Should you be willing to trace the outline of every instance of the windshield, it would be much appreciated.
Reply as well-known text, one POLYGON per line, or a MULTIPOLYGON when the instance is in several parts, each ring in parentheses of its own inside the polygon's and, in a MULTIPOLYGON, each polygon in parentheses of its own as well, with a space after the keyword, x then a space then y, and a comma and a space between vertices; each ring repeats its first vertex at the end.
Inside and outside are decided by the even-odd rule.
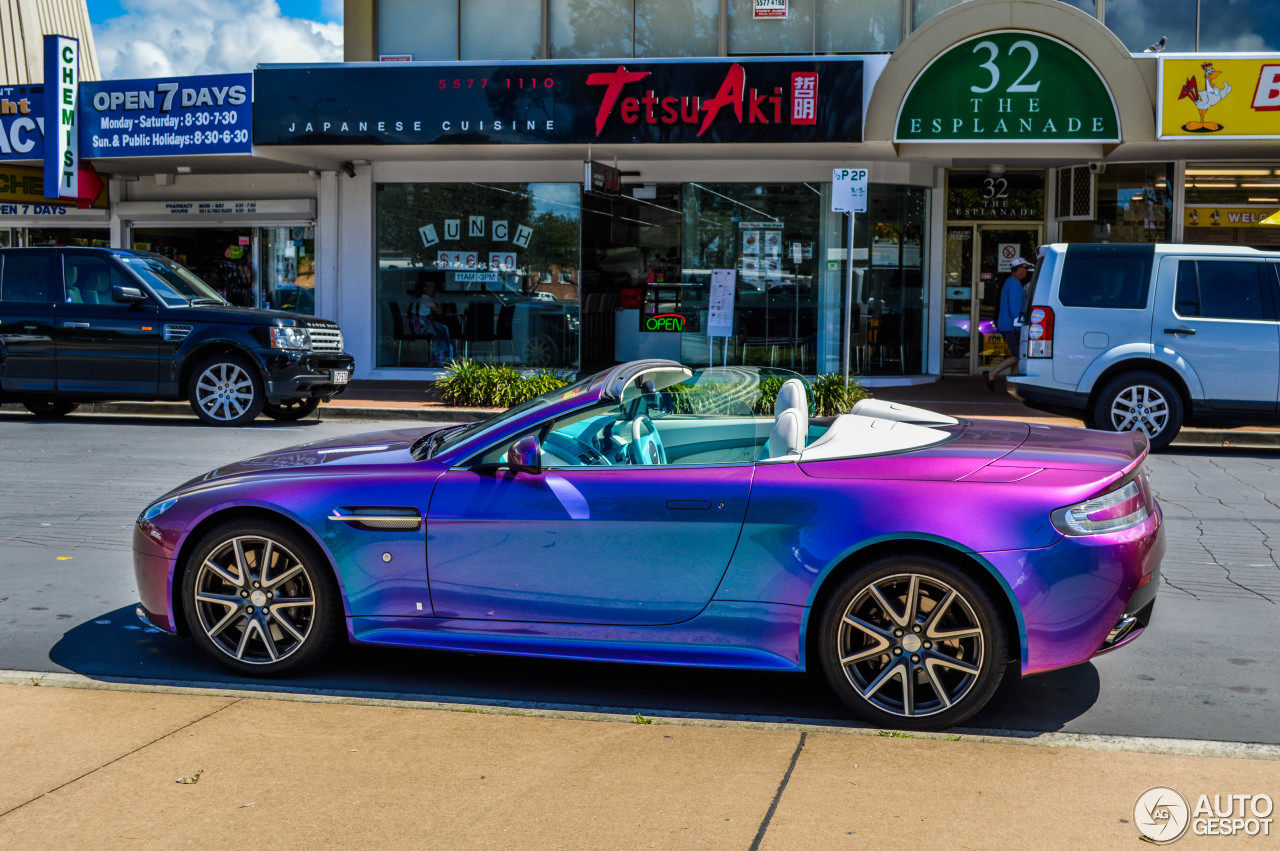
POLYGON ((136 275, 147 283, 166 304, 173 305, 203 303, 223 305, 227 303, 216 291, 185 267, 169 259, 155 255, 133 255, 117 255, 122 263, 136 275))
POLYGON ((555 404, 585 393, 601 381, 606 373, 602 372, 533 398, 484 420, 464 426, 459 426, 436 432, 413 448, 413 455, 419 460, 438 454, 489 430, 499 428, 505 423, 535 409, 555 404))

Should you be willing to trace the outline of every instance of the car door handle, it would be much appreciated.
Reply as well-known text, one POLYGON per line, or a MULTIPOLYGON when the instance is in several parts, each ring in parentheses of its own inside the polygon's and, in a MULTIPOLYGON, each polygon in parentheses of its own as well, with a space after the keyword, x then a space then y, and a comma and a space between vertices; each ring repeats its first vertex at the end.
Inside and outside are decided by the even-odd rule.
POLYGON ((1181 328, 1168 328, 1164 329, 1164 333, 1168 334, 1183 335, 1195 335, 1197 330, 1190 328, 1183 327, 1181 328))
POLYGON ((666 500, 666 506, 668 509, 687 510, 708 510, 712 507, 710 501, 700 500, 673 500, 666 500))
POLYGON ((90 327, 90 323, 86 322, 69 322, 63 322, 63 327, 67 328, 86 329, 90 327))

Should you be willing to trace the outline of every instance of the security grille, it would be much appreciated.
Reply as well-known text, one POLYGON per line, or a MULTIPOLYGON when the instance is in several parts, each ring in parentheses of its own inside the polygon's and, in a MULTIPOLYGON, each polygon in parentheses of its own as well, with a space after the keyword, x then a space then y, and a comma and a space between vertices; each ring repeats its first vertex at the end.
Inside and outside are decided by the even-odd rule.
POLYGON ((1060 168, 1057 173, 1056 218, 1061 221, 1079 220, 1090 221, 1094 218, 1094 176, 1087 165, 1060 168))
POLYGON ((312 350, 318 352, 343 352, 343 338, 340 329, 336 326, 319 326, 313 325, 308 328, 311 341, 312 350))
POLYGON ((166 324, 163 329, 163 339, 167 342, 182 342, 191 332, 194 326, 179 324, 166 324))

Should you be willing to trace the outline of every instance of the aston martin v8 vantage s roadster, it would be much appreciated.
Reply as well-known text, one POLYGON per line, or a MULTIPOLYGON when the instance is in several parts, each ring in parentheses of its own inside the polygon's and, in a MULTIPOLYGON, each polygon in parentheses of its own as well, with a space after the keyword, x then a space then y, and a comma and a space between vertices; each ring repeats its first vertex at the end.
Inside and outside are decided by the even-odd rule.
POLYGON ((868 398, 836 417, 812 417, 814 393, 800 376, 743 367, 692 369, 670 361, 648 360, 621 364, 477 423, 440 429, 402 429, 301 445, 216 469, 147 505, 133 532, 141 617, 161 630, 188 635, 208 654, 240 674, 276 676, 316 663, 336 641, 586 660, 782 671, 820 669, 849 710, 872 724, 897 728, 942 728, 962 722, 987 703, 1010 665, 1024 677, 1085 661, 1136 639, 1151 618, 1164 546, 1160 513, 1142 465, 1149 446, 1142 435, 997 421, 966 421, 868 398))

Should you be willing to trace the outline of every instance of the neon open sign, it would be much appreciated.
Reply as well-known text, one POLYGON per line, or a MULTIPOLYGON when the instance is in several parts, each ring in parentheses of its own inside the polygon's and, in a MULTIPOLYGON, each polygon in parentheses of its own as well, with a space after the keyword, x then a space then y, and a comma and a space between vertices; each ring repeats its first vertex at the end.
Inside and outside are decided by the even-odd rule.
POLYGON ((686 318, 679 314, 659 314, 645 317, 644 330, 651 332, 680 332, 684 330, 686 323, 686 318))

